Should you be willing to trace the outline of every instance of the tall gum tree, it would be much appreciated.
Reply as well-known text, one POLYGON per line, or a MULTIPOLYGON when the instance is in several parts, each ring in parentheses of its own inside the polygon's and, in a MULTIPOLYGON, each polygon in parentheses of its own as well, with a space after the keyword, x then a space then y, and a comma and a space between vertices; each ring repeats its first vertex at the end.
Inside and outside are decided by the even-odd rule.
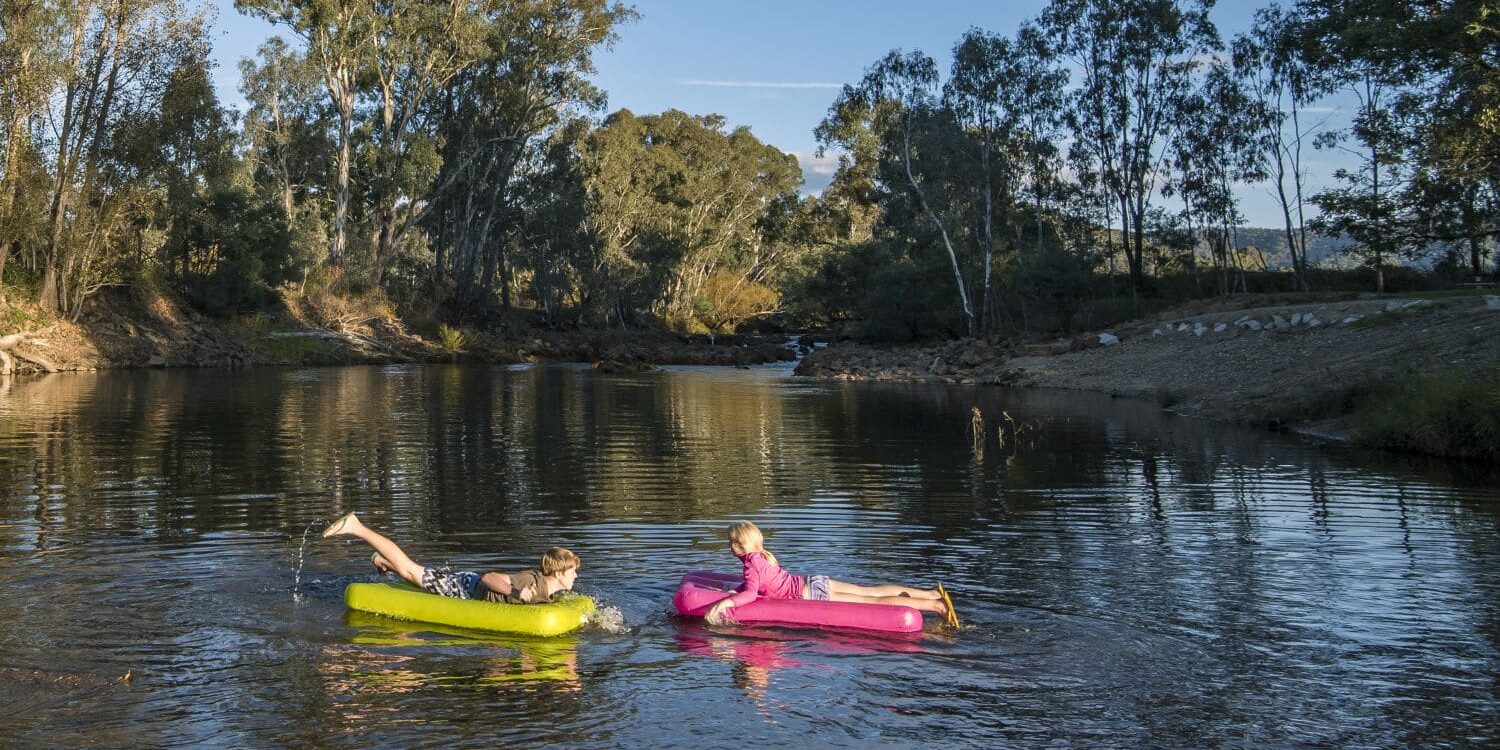
POLYGON ((132 216, 144 185, 131 179, 132 170, 120 160, 120 138, 147 113, 158 111, 170 76, 186 59, 205 56, 207 20, 203 9, 191 10, 175 0, 106 0, 66 5, 63 32, 54 40, 60 72, 57 89, 52 92, 48 122, 53 126, 45 139, 52 180, 45 254, 41 257, 38 302, 42 307, 75 317, 81 312, 83 300, 113 279, 118 270, 112 255, 140 229, 132 216))
POLYGON ((1075 162, 1096 173, 1101 196, 1118 207, 1125 255, 1133 298, 1140 293, 1143 281, 1148 211, 1171 144, 1181 120, 1181 105, 1191 91, 1202 59, 1220 48, 1217 32, 1207 16, 1213 0, 1052 0, 1040 19, 1058 53, 1071 60, 1079 76, 1067 120, 1075 138, 1072 147, 1075 162))
POLYGON ((972 336, 978 329, 978 319, 956 242, 950 227, 929 198, 930 186, 919 179, 914 162, 920 156, 913 144, 921 140, 920 124, 941 117, 937 66, 932 59, 919 51, 904 54, 893 50, 868 69, 858 86, 845 86, 816 131, 822 148, 842 146, 849 150, 859 146, 865 132, 873 133, 880 145, 881 159, 891 159, 902 176, 905 189, 914 197, 922 213, 937 231, 949 260, 967 333, 972 336))
POLYGON ((431 199, 418 218, 429 228, 436 256, 434 281, 441 286, 452 285, 455 309, 461 314, 481 314, 494 296, 507 308, 512 300, 514 246, 523 238, 525 212, 519 202, 525 193, 520 182, 530 175, 543 141, 576 112, 594 112, 603 107, 604 95, 589 82, 595 49, 613 42, 618 26, 635 18, 634 10, 612 0, 528 0, 494 4, 485 37, 486 51, 478 62, 459 73, 434 104, 442 113, 440 144, 441 167, 431 199))
POLYGON ((368 70, 371 44, 376 32, 377 3, 367 0, 236 0, 235 7, 240 11, 285 27, 304 42, 308 57, 316 62, 337 121, 333 215, 333 227, 326 261, 329 265, 341 267, 345 264, 350 216, 350 193, 357 105, 362 81, 368 70))
MULTIPOLYGON (((35 233, 38 224, 18 204, 26 198, 22 194, 25 171, 36 164, 39 155, 35 141, 34 122, 47 107, 47 96, 56 84, 58 48, 52 43, 62 32, 63 15, 58 3, 51 0, 12 0, 0 5, 0 150, 0 228, 0 280, 3 280, 7 261, 21 246, 22 236, 35 233)), ((0 299, 4 299, 4 287, 0 284, 0 299)))
POLYGON ((1305 108, 1327 93, 1327 77, 1305 62, 1297 50, 1297 27, 1287 10, 1275 6, 1257 11, 1252 29, 1236 37, 1231 44, 1231 56, 1234 73, 1256 105, 1260 115, 1254 120, 1260 131, 1257 141, 1263 168, 1271 182, 1282 218, 1296 289, 1309 290, 1307 276, 1308 219, 1306 215, 1308 173, 1303 148, 1309 144, 1323 123, 1309 120, 1305 108))

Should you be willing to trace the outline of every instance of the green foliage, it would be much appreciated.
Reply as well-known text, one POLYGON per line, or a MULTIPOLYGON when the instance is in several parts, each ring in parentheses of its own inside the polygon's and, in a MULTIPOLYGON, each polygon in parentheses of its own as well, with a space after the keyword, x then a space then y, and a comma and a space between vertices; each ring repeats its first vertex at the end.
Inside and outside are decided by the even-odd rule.
POLYGON ((1453 457, 1495 459, 1500 458, 1500 369, 1482 373, 1451 371, 1413 375, 1382 383, 1353 396, 1353 415, 1358 440, 1367 444, 1453 457))
POLYGON ((455 354, 463 351, 467 343, 464 332, 445 324, 441 324, 438 328, 438 343, 442 349, 450 354, 455 354))
POLYGON ((966 329, 961 310, 952 306, 951 278, 939 255, 929 253, 907 258, 894 258, 872 269, 860 305, 862 325, 859 332, 868 339, 879 341, 906 341, 948 338, 962 334, 966 329))
POLYGON ((794 195, 802 174, 795 158, 759 141, 745 127, 726 131, 723 117, 695 117, 673 109, 658 115, 638 116, 628 111, 616 112, 592 132, 569 128, 549 147, 547 170, 536 184, 537 210, 528 217, 533 278, 539 303, 553 316, 565 299, 576 299, 582 316, 663 319, 674 325, 720 330, 775 308, 777 294, 766 280, 778 274, 802 248, 787 227, 799 225, 799 203, 794 195))
POLYGON ((42 319, 29 311, 18 306, 5 304, 0 304, 0 331, 8 333, 27 330, 34 327, 42 319))
POLYGON ((187 199, 188 206, 175 225, 170 246, 177 248, 181 262, 180 273, 185 293, 196 306, 210 314, 222 317, 264 306, 272 300, 272 289, 298 274, 289 230, 278 207, 238 190, 224 190, 203 198, 187 199))
POLYGON ((710 331, 726 333, 733 332, 742 322, 774 312, 779 304, 779 297, 775 290, 763 284, 744 279, 734 274, 723 272, 711 274, 703 284, 699 295, 694 301, 694 317, 710 331))
POLYGON ((1033 320, 1028 321, 1034 329, 1068 331, 1083 324, 1080 315, 1090 296, 1094 270, 1092 259, 1086 255, 1049 244, 1028 259, 1024 267, 1018 271, 1015 282, 1030 302, 1033 320))

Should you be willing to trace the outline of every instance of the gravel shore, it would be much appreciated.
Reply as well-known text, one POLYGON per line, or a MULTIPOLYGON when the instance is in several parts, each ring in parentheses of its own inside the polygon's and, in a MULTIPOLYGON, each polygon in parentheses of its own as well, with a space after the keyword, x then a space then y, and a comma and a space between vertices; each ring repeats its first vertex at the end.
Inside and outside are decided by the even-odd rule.
POLYGON ((929 381, 1083 390, 1156 401, 1172 412, 1184 415, 1281 427, 1329 437, 1343 435, 1337 405, 1351 389, 1373 381, 1449 368, 1479 373, 1500 363, 1500 295, 1429 299, 1390 297, 1300 301, 1239 299, 1182 307, 1106 330, 1043 343, 996 345, 980 342, 953 342, 939 346, 876 348, 839 343, 810 354, 799 366, 799 374, 855 379, 929 381))

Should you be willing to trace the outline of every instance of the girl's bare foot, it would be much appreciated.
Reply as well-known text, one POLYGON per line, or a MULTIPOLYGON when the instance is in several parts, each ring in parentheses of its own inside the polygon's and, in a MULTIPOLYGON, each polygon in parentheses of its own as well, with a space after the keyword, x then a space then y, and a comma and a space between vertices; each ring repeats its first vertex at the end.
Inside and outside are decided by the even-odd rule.
POLYGON ((326 538, 342 534, 350 533, 360 523, 355 513, 352 511, 335 520, 322 532, 321 537, 326 538))
POLYGON ((960 623, 953 606, 952 600, 940 582, 937 588, 943 608, 943 612, 945 619, 945 623, 948 627, 956 629, 960 628, 960 623))

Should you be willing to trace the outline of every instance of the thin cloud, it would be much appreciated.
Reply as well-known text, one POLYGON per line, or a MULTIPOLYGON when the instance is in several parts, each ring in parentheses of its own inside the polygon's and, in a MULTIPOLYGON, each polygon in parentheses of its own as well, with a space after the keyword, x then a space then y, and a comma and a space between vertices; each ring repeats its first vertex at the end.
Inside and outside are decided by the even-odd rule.
POLYGON ((839 169, 839 154, 831 152, 825 153, 821 158, 814 153, 792 151, 788 152, 796 157, 804 172, 809 172, 830 177, 839 169))
POLYGON ((838 155, 833 153, 826 153, 822 158, 813 153, 795 152, 789 152, 796 157, 803 172, 804 182, 799 191, 802 195, 808 195, 819 194, 830 185, 839 165, 838 155))
POLYGON ((694 79, 685 79, 677 82, 682 85, 739 88, 794 89, 839 89, 844 84, 821 82, 789 82, 767 81, 738 81, 694 79))

